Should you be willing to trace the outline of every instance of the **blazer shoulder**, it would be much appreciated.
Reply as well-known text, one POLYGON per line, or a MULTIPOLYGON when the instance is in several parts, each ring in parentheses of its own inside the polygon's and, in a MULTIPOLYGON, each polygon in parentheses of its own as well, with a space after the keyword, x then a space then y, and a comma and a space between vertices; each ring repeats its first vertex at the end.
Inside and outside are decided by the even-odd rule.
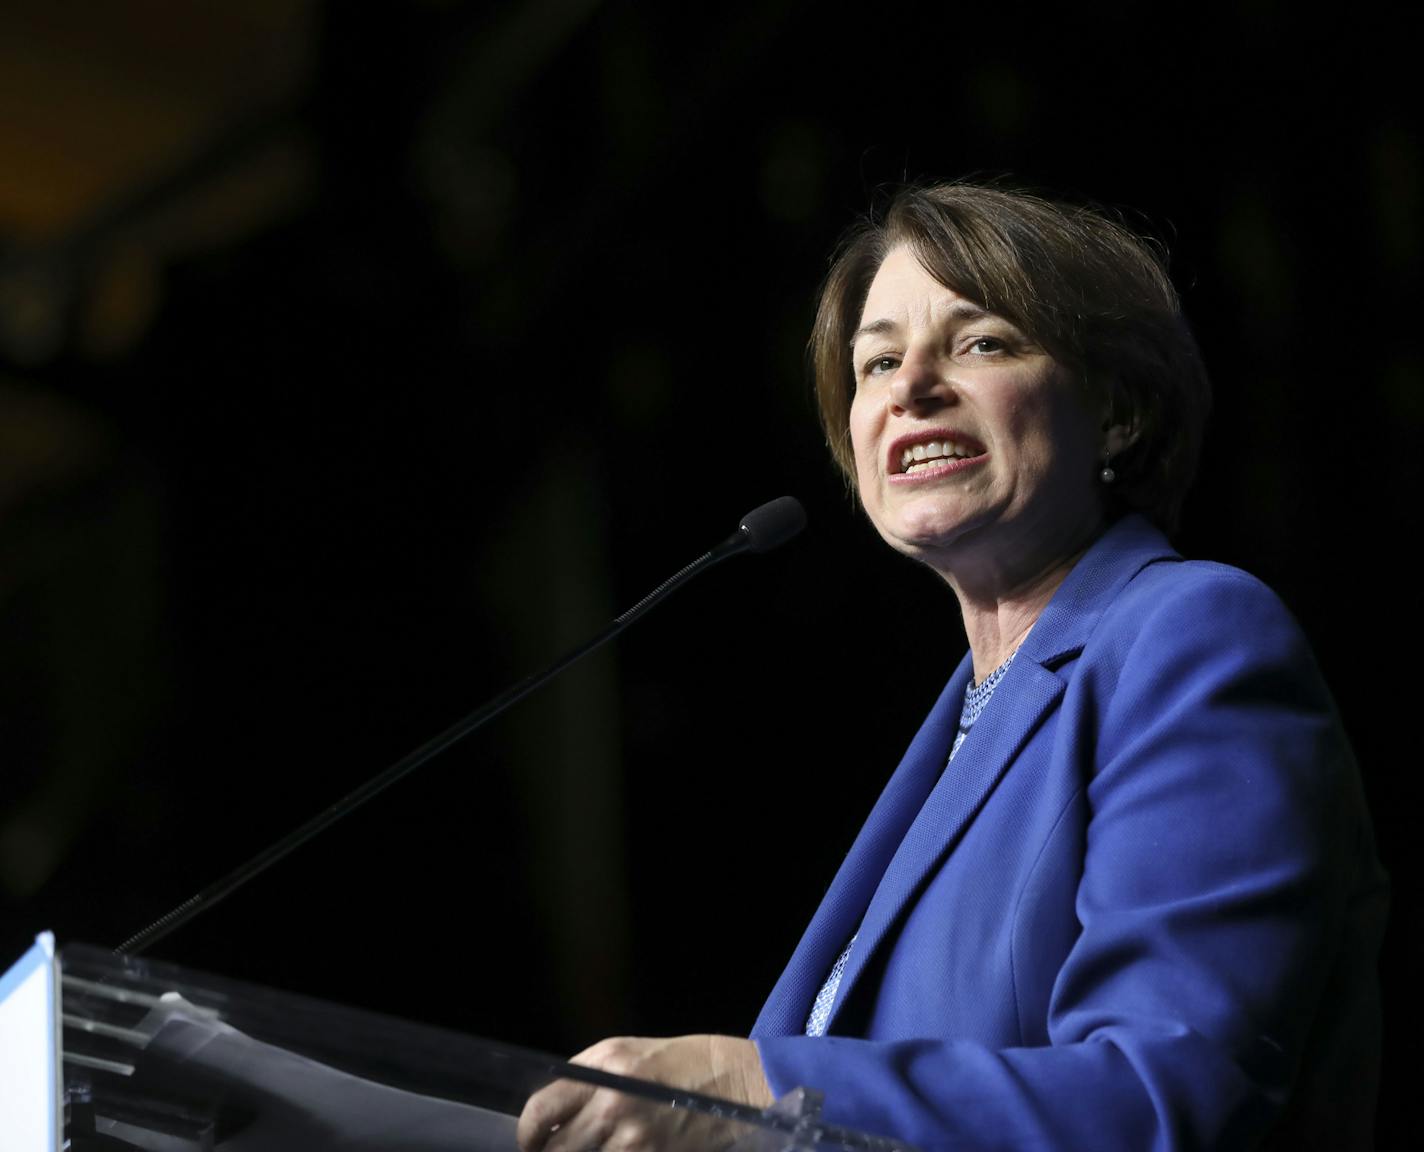
POLYGON ((1157 529, 1140 516, 1128 516, 1112 525, 1079 560, 1028 635, 1024 654, 1050 670, 1058 670, 1090 650, 1112 652, 1142 629, 1158 628, 1185 638, 1214 634, 1225 643, 1231 639, 1230 628, 1246 620, 1256 620, 1267 629, 1283 635, 1300 633, 1296 622, 1278 596, 1262 581, 1242 570, 1223 563, 1183 559, 1157 529))
POLYGON ((1100 696, 1108 683, 1116 714, 1123 710, 1137 719, 1139 703, 1159 707, 1174 697, 1196 700, 1254 700, 1273 707, 1286 702, 1320 713, 1334 714, 1333 698, 1305 632, 1281 598, 1262 580, 1240 569, 1217 562, 1174 559, 1146 564, 1127 581, 1101 618, 1078 661, 1078 673, 1095 681, 1100 696))
POLYGON ((1223 563, 1174 557, 1159 559, 1143 566, 1130 577, 1103 617, 1103 625, 1110 629, 1170 631, 1177 627, 1197 634, 1205 630, 1221 641, 1251 642, 1273 632, 1301 637, 1300 625, 1278 594, 1260 579, 1243 570, 1223 563))

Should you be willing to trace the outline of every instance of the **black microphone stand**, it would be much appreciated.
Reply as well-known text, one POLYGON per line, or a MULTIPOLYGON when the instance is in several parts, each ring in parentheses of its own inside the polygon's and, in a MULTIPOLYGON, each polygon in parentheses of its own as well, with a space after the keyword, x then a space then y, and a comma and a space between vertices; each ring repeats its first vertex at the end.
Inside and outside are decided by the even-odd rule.
POLYGON ((778 546, 798 533, 805 524, 805 511, 794 497, 784 496, 763 505, 744 516, 736 532, 704 555, 683 568, 618 617, 600 633, 539 672, 526 677, 423 744, 227 874, 195 894, 114 949, 119 955, 137 955, 214 905, 446 749, 454 745, 621 632, 692 577, 722 561, 743 552, 763 552, 778 546))

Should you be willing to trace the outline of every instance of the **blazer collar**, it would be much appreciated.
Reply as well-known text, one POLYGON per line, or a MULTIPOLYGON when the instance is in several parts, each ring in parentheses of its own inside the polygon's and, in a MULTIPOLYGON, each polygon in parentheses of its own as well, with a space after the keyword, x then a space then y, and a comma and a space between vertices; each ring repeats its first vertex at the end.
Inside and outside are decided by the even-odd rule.
POLYGON ((1052 669, 1083 649, 1102 616, 1125 585, 1145 567, 1154 562, 1181 559, 1159 530, 1144 518, 1132 513, 1113 523, 1084 554, 1069 573, 1027 635, 1014 663, 1033 662, 1052 669))
POLYGON ((812 1003, 829 970, 853 935, 857 936, 832 1010, 832 1022, 875 952, 928 877, 960 839, 1024 743, 1058 701, 1066 685, 1055 669, 1082 649, 1102 615, 1124 585, 1148 563, 1177 557, 1161 534, 1140 516, 1127 516, 1112 525, 1079 560, 1034 625, 995 695, 1000 700, 977 721, 973 739, 949 771, 944 771, 973 665, 967 653, 946 685, 867 820, 756 1023, 753 1035, 791 1034, 802 1031, 812 1003))

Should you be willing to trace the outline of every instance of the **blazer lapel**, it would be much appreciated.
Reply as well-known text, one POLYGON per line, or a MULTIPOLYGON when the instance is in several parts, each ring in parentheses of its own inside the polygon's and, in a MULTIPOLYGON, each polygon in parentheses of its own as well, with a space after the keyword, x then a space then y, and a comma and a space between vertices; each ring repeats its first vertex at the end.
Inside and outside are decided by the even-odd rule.
MULTIPOLYGON (((756 1022, 752 1035, 787 1035, 802 1032, 812 1004, 832 966, 856 932, 898 846, 909 831, 938 780, 957 726, 964 692, 973 668, 967 654, 942 692, 887 785, 850 850, 756 1022)), ((851 957, 861 950, 859 939, 851 957)))
MULTIPOLYGON (((867 910, 832 1007, 831 1024, 853 990, 862 972, 896 921, 917 896, 924 882, 956 845, 1026 741, 1061 698, 1065 685, 1059 677, 1019 655, 995 691, 995 704, 985 710, 952 763, 944 767, 959 714, 958 706, 949 736, 938 749, 940 777, 900 841, 867 910)), ((962 705, 964 685, 961 681, 957 705, 962 705)))
POLYGON ((1082 650, 1101 616, 1129 580, 1146 564, 1179 558, 1156 529, 1140 517, 1130 514, 1113 525, 1076 564, 1030 631, 1012 665, 951 766, 944 768, 969 676, 969 655, 949 687, 939 705, 953 714, 939 733, 937 782, 930 782, 928 796, 900 839, 867 908, 832 1007, 830 1027, 871 959, 928 879, 958 843, 1024 745, 1063 696, 1067 683, 1055 670, 1082 650))
POLYGON ((1027 740, 1061 698, 1067 686, 1055 669, 1082 650, 1099 618, 1124 585, 1147 563, 1180 559, 1159 532, 1143 518, 1129 514, 1110 527, 1074 567, 1028 635, 1018 656, 951 767, 944 770, 973 666, 967 654, 939 698, 863 828, 760 1015, 752 1035, 784 1035, 802 1032, 812 1003, 836 958, 859 930, 833 1005, 831 1024, 869 962, 929 876, 957 844, 1027 740))

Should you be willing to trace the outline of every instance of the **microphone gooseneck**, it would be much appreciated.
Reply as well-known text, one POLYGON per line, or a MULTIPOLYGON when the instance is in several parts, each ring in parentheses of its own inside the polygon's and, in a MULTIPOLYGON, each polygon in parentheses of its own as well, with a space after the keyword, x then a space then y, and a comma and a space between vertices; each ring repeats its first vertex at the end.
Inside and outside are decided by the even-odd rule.
POLYGON ((139 954, 227 896, 441 752, 466 737, 560 673, 622 632, 626 627, 692 577, 719 562, 745 551, 763 553, 788 541, 805 526, 805 511, 794 497, 784 496, 760 506, 743 517, 737 530, 716 547, 680 570, 612 622, 605 630, 541 671, 525 678, 440 733, 220 879, 206 887, 115 948, 119 955, 139 954))

